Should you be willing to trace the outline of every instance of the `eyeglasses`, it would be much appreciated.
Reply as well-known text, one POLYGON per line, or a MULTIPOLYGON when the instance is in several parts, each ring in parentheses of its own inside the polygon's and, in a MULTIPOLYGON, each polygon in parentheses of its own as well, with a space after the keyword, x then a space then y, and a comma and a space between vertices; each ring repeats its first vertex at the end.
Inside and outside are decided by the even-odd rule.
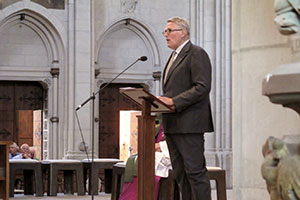
POLYGON ((163 36, 165 34, 170 34, 172 32, 176 31, 180 31, 183 29, 172 29, 168 28, 170 29, 166 29, 162 32, 163 36))

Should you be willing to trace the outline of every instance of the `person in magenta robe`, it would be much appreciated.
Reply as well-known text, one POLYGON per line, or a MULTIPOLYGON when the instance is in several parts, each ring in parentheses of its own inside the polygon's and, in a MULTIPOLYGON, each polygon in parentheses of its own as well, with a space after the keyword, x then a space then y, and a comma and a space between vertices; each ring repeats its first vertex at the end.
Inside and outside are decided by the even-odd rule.
MULTIPOLYGON (((157 200, 158 198, 159 188, 159 184, 161 177, 168 177, 169 169, 172 169, 169 153, 166 142, 164 139, 164 136, 163 129, 162 125, 159 125, 159 129, 155 140, 155 199, 157 200)), ((138 193, 137 190, 137 180, 138 182, 137 173, 137 154, 130 156, 127 161, 125 171, 123 188, 122 192, 119 198, 119 200, 137 200, 138 193)))

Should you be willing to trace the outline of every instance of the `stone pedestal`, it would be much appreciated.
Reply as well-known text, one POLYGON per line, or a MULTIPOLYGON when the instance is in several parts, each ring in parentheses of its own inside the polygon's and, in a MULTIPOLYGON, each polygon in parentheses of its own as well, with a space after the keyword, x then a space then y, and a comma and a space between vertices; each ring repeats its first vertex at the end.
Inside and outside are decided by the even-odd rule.
MULTIPOLYGON (((300 134, 285 136, 281 139, 269 137, 263 148, 264 161, 261 168, 262 177, 266 180, 267 187, 270 194, 271 200, 291 200, 298 199, 300 190, 295 183, 299 183, 300 179, 299 170, 300 157, 299 156, 299 150, 300 134)), ((292 63, 283 65, 276 69, 274 71, 267 75, 263 82, 263 95, 268 96, 271 102, 276 104, 280 104, 285 107, 293 109, 300 115, 300 63, 292 63)))
POLYGON ((266 76, 263 82, 263 95, 268 96, 271 102, 277 104, 281 104, 285 107, 295 110, 299 115, 300 113, 300 62, 298 63, 294 63, 283 65, 278 68, 266 76))

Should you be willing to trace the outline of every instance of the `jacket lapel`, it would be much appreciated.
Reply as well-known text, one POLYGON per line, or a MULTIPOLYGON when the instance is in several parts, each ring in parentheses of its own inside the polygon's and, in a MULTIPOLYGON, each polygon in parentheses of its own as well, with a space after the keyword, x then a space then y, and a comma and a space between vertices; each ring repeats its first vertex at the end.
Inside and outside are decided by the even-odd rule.
MULTIPOLYGON (((163 87, 164 85, 164 79, 167 67, 171 59, 172 55, 172 52, 171 55, 170 55, 168 60, 164 68, 163 72, 163 76, 161 77, 163 77, 162 81, 163 87)), ((174 66, 174 63, 173 64, 174 66)))
MULTIPOLYGON (((169 70, 169 71, 166 78, 165 84, 162 85, 164 86, 166 85, 168 81, 170 76, 171 76, 173 72, 179 65, 186 56, 188 52, 189 51, 191 46, 191 42, 189 41, 183 48, 180 52, 176 59, 169 70)), ((165 67, 163 75, 165 74, 166 67, 165 67)), ((170 59, 169 57, 169 61, 168 61, 166 66, 167 66, 170 60, 170 59)))

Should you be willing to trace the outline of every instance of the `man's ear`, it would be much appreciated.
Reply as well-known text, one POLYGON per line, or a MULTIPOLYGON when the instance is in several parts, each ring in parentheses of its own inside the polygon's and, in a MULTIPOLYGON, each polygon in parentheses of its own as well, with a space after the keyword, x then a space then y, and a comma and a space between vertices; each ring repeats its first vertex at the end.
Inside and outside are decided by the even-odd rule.
POLYGON ((182 29, 181 34, 181 38, 185 38, 187 34, 187 33, 185 29, 182 29))

